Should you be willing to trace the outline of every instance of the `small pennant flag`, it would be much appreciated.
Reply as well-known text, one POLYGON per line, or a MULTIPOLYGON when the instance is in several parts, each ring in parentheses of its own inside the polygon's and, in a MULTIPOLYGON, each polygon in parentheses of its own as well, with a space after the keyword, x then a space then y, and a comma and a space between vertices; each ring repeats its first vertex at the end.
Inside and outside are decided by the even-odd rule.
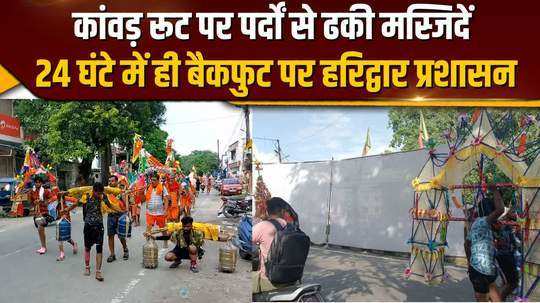
POLYGON ((427 130, 424 117, 422 111, 420 111, 420 120, 421 126, 423 137, 423 138, 425 141, 429 140, 429 136, 427 130))
POLYGON ((370 129, 368 128, 365 142, 362 154, 362 156, 367 156, 371 148, 370 131, 370 129))
POLYGON ((424 117, 423 114, 423 113, 420 109, 420 123, 419 127, 418 144, 420 149, 423 149, 424 147, 424 142, 426 142, 429 140, 429 136, 427 130, 424 117))
POLYGON ((136 134, 135 134, 134 138, 133 149, 133 153, 131 158, 131 162, 134 163, 138 158, 143 146, 143 141, 140 135, 136 134))
POLYGON ((423 137, 421 129, 419 129, 418 138, 418 143, 419 149, 424 149, 423 137))

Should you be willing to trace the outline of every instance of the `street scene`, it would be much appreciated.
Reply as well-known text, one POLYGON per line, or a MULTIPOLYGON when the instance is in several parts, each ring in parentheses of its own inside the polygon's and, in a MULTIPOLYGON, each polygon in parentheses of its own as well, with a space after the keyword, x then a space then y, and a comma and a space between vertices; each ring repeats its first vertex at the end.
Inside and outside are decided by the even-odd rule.
POLYGON ((50 302, 209 302, 246 302, 250 300, 251 272, 251 242, 247 240, 247 231, 251 232, 250 151, 249 111, 220 104, 181 104, 154 102, 133 104, 119 102, 101 103, 53 102, 34 100, 2 100, 2 104, 18 129, 1 147, 9 152, 11 158, 0 165, 6 176, 1 180, 0 237, 0 265, 4 270, 0 278, 2 301, 11 302, 45 301, 50 302), (220 129, 215 131, 200 126, 219 125, 220 129))
MULTIPOLYGON (((307 245, 290 246, 289 254, 283 253, 279 259, 299 271, 289 271, 294 278, 287 280, 268 269, 269 263, 261 264, 260 269, 254 273, 253 298, 269 298, 291 293, 284 288, 298 290, 305 298, 332 301, 507 301, 539 300, 538 288, 537 205, 540 169, 540 131, 538 110, 401 108, 379 109, 294 109, 285 113, 273 108, 256 108, 254 112, 254 174, 256 207, 253 231, 253 237, 267 258, 272 258, 273 246, 269 248, 264 233, 270 227, 267 222, 275 221, 294 226, 287 234, 298 239, 307 239, 307 245), (273 123, 278 115, 283 123, 279 125, 273 123)), ((281 238, 283 247, 287 246, 286 238, 281 238)))

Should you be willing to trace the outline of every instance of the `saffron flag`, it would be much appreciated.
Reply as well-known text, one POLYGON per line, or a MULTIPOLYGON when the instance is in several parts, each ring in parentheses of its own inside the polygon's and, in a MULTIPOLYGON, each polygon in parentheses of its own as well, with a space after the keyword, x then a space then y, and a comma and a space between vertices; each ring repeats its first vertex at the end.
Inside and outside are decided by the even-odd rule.
POLYGON ((133 153, 131 158, 131 162, 134 163, 138 158, 143 146, 143 141, 141 136, 137 134, 135 134, 134 138, 133 149, 133 153))
POLYGON ((424 146, 422 133, 421 129, 419 129, 418 138, 418 144, 420 149, 424 149, 424 146))
POLYGON ((365 142, 362 154, 362 156, 367 156, 371 148, 370 131, 370 129, 368 128, 365 142))

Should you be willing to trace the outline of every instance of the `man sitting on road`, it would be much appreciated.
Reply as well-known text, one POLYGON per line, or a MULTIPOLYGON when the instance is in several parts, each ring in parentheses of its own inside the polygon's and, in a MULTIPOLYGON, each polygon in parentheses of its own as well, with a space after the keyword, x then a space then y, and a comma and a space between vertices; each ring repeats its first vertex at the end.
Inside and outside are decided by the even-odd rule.
POLYGON ((197 263, 197 259, 201 259, 204 251, 202 248, 204 241, 204 234, 201 232, 193 229, 193 217, 186 216, 181 219, 182 229, 177 231, 169 232, 165 235, 156 237, 147 232, 144 235, 148 237, 152 237, 157 240, 167 240, 171 239, 176 245, 173 250, 169 251, 164 258, 167 262, 172 262, 169 268, 177 268, 181 263, 182 259, 191 261, 190 270, 195 273, 198 273, 197 263))
POLYGON ((259 271, 253 272, 253 276, 252 278, 253 284, 252 293, 257 293, 276 289, 276 286, 271 283, 266 276, 265 265, 271 245, 277 232, 276 227, 270 222, 268 220, 275 220, 283 227, 287 225, 287 223, 284 217, 285 210, 283 206, 288 204, 282 198, 274 197, 267 201, 267 220, 263 221, 260 222, 253 227, 252 236, 252 240, 253 244, 258 245, 260 249, 260 253, 259 257, 260 261, 259 267, 259 271))

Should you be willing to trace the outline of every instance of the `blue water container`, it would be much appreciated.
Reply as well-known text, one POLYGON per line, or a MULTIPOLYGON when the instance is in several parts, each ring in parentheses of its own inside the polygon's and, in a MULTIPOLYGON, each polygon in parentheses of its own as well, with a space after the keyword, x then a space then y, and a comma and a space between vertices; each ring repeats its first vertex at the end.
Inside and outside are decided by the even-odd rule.
POLYGON ((48 213, 55 221, 58 217, 58 213, 57 210, 58 202, 56 201, 53 202, 47 205, 48 213))
POLYGON ((121 216, 120 217, 118 222, 117 233, 119 237, 122 237, 127 238, 131 237, 131 222, 129 217, 127 213, 126 213, 121 216))
POLYGON ((57 227, 57 234, 56 232, 57 237, 56 237, 58 241, 67 241, 71 239, 71 223, 68 219, 63 218, 58 222, 57 227))

